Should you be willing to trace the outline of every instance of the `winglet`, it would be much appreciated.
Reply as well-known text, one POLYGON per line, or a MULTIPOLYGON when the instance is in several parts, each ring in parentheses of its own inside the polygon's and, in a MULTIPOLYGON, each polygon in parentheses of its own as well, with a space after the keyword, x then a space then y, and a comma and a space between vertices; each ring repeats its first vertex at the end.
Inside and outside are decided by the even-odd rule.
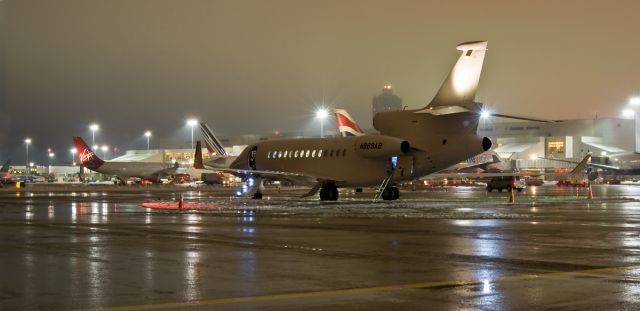
POLYGON ((196 169, 204 169, 202 154, 201 140, 200 142, 199 139, 196 143, 196 145, 194 155, 194 159, 193 168, 196 169))
POLYGON ((0 169, 0 173, 4 173, 8 172, 10 168, 11 161, 9 158, 9 161, 8 159, 0 169))
POLYGON ((572 177, 583 174, 584 171, 588 163, 591 158, 592 154, 590 151, 577 166, 569 173, 572 177))

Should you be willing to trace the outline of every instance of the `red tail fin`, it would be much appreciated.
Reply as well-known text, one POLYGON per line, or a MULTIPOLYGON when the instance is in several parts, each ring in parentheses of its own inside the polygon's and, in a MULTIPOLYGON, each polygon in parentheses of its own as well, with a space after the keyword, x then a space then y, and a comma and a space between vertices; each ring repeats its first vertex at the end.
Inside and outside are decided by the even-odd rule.
POLYGON ((74 144, 81 163, 86 167, 90 169, 96 169, 103 165, 104 161, 97 156, 85 142, 81 137, 73 137, 74 144))
POLYGON ((202 150, 201 143, 198 139, 197 143, 196 141, 196 145, 194 155, 194 159, 193 168, 196 169, 204 169, 202 154, 202 150))

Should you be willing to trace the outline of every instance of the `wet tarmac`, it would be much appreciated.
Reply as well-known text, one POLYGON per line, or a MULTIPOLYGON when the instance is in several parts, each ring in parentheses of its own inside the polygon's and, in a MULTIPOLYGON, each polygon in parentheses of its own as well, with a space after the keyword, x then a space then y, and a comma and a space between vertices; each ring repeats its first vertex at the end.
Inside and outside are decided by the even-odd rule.
POLYGON ((327 203, 297 198, 304 190, 282 191, 268 190, 264 200, 247 202, 229 197, 233 190, 185 191, 186 201, 211 203, 215 207, 204 210, 152 210, 139 207, 140 202, 177 199, 177 192, 141 192, 80 190, 73 192, 0 192, 0 310, 48 309, 94 309, 135 310, 174 309, 267 310, 298 309, 322 310, 361 309, 509 310, 520 309, 593 310, 640 309, 640 185, 594 186, 594 200, 586 200, 586 191, 552 186, 532 187, 516 197, 516 204, 507 204, 507 193, 487 193, 481 188, 442 188, 412 192, 404 189, 400 201, 371 203, 372 193, 341 193, 340 202, 327 203))

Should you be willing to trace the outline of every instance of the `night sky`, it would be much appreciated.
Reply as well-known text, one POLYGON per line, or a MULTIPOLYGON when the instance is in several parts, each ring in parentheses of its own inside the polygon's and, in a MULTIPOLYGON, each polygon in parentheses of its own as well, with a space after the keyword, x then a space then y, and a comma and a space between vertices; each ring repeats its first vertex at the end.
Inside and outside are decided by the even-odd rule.
POLYGON ((96 138, 97 142, 143 149, 143 131, 154 130, 154 138, 189 138, 185 120, 191 116, 206 121, 221 135, 269 133, 277 129, 285 132, 314 129, 313 110, 324 98, 327 106, 347 108, 363 127, 371 127, 371 97, 381 92, 382 84, 391 83, 406 105, 417 108, 427 104, 459 55, 454 46, 463 41, 490 40, 477 99, 492 106, 498 112, 554 119, 619 116, 629 97, 640 93, 640 23, 640 1, 302 1, 202 1, 176 0, 172 1, 0 0, 0 161, 11 156, 18 165, 24 162, 24 138, 28 136, 34 140, 30 157, 43 159, 48 145, 67 158, 73 134, 90 139, 89 123, 98 122, 102 128, 96 138))

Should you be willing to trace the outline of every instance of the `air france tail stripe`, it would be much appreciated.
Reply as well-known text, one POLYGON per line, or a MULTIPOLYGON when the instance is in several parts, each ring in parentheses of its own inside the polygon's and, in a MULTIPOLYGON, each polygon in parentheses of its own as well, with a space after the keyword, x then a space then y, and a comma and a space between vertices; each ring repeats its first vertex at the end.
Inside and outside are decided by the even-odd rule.
POLYGON ((220 142, 217 138, 205 123, 201 123, 200 126, 205 140, 205 144, 207 148, 210 153, 214 150, 219 155, 226 155, 226 152, 224 148, 220 142))

